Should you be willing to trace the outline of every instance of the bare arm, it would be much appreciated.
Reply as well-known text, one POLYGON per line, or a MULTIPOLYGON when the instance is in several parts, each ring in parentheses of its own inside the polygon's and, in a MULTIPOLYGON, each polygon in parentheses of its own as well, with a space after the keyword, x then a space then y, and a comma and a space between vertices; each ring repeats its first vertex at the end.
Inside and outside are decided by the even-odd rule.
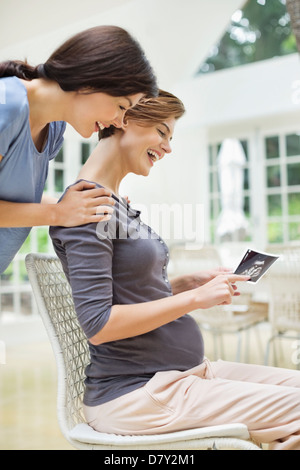
POLYGON ((54 206, 50 205, 49 209, 46 205, 42 204, 26 203, 16 203, 4 201, 0 201, 0 227, 29 227, 47 225, 51 225, 55 220, 55 213, 54 206))
POLYGON ((29 227, 47 225, 55 225, 68 227, 75 226, 107 220, 109 216, 113 211, 114 200, 110 197, 111 193, 103 188, 95 188, 94 184, 82 181, 71 187, 70 187, 62 201, 56 204, 17 203, 5 201, 0 201, 0 227, 29 227))
POLYGON ((58 203, 58 199, 49 195, 44 193, 42 197, 42 199, 41 203, 44 204, 56 204, 58 203))
POLYGON ((145 333, 177 319, 190 312, 199 308, 206 309, 216 305, 225 304, 230 304, 232 300, 232 296, 237 295, 232 285, 236 282, 249 280, 249 276, 226 275, 220 274, 204 285, 198 288, 169 297, 154 301, 142 303, 143 304, 117 305, 112 307, 110 316, 108 321, 100 331, 88 340, 95 345, 136 336, 145 333))

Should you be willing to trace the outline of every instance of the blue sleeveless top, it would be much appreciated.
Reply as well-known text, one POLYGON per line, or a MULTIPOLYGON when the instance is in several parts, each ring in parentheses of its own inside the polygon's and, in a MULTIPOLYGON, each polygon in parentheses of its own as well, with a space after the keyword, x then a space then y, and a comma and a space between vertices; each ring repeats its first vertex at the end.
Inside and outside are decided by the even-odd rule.
MULTIPOLYGON (((38 152, 32 140, 29 119, 29 106, 26 89, 22 82, 16 77, 0 78, 0 155, 4 156, 0 164, 0 200, 22 203, 40 203, 48 173, 49 160, 53 159, 59 151, 63 143, 63 136, 66 126, 66 122, 50 122, 47 142, 42 152, 38 152)), ((4 272, 20 248, 30 232, 30 228, 2 228, 0 230, 0 274, 4 272)))

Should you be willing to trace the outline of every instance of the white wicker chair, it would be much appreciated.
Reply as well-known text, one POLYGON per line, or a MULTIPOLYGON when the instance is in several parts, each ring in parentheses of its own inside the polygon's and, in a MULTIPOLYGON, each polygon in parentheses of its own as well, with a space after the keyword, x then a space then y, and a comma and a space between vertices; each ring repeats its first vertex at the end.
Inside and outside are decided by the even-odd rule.
POLYGON ((89 349, 87 340, 78 322, 74 307, 70 288, 62 269, 60 261, 52 255, 30 254, 26 258, 26 265, 30 282, 37 302, 38 309, 48 334, 56 360, 58 376, 58 391, 57 402, 58 420, 62 433, 69 443, 78 449, 94 449, 99 450, 118 449, 162 449, 166 450, 173 449, 185 450, 214 449, 261 450, 250 439, 247 427, 242 424, 233 424, 195 429, 165 434, 136 436, 123 436, 96 432, 85 422, 82 412, 82 398, 84 390, 85 368, 89 362, 89 349))

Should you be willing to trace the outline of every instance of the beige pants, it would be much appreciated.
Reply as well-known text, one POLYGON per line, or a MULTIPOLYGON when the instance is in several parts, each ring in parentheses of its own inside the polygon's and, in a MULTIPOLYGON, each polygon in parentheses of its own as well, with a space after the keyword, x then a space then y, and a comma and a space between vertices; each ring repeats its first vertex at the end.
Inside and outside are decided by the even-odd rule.
POLYGON ((87 422, 95 429, 101 432, 136 435, 171 432, 186 429, 230 423, 243 423, 247 425, 252 438, 259 443, 268 443, 273 450, 300 450, 300 371, 220 361, 211 363, 206 359, 201 365, 185 372, 171 371, 157 373, 145 386, 102 405, 83 408, 87 422))

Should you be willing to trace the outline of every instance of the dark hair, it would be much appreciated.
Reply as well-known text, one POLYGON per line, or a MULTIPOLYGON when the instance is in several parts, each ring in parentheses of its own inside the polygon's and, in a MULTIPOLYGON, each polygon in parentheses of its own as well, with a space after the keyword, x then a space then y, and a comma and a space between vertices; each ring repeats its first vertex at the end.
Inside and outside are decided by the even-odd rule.
POLYGON ((61 45, 50 57, 46 62, 35 67, 30 66, 26 61, 8 61, 0 63, 0 77, 13 76, 27 80, 38 78, 43 78, 56 81, 64 91, 72 91, 85 90, 89 92, 103 92, 113 96, 127 96, 131 94, 142 93, 149 96, 155 96, 157 92, 156 78, 150 64, 138 42, 125 30, 116 26, 98 26, 81 32, 72 37, 61 45))
MULTIPOLYGON (((147 97, 143 98, 133 107, 127 110, 125 116, 124 121, 125 123, 130 120, 137 122, 141 126, 148 127, 160 123, 172 117, 179 119, 185 112, 185 107, 181 100, 174 95, 163 90, 159 90, 158 96, 154 97, 147 97)), ((111 126, 99 132, 99 139, 108 137, 121 130, 117 129, 113 126, 111 126)))

